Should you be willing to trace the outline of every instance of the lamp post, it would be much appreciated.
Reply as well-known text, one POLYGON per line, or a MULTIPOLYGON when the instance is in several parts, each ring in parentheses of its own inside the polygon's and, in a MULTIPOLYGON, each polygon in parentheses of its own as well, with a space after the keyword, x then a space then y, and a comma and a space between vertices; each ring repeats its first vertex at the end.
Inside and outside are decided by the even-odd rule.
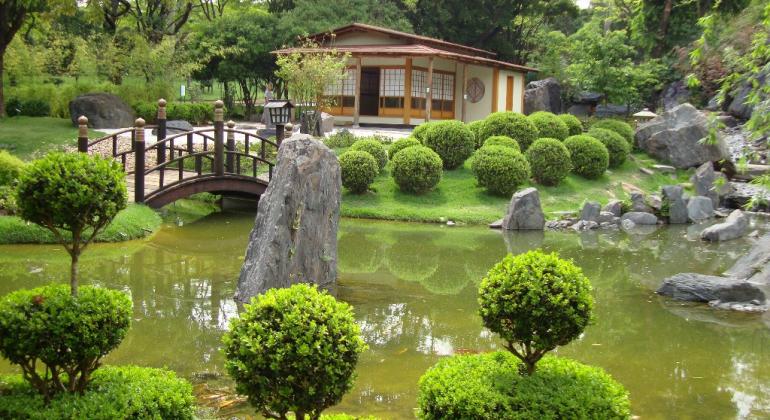
POLYGON ((277 143, 279 146, 284 138, 284 127, 290 122, 292 110, 294 108, 293 104, 287 100, 271 100, 263 107, 267 111, 270 119, 270 122, 276 126, 276 135, 277 143))
POLYGON ((638 127, 641 124, 645 123, 659 116, 653 112, 651 112, 648 108, 644 108, 643 110, 633 114, 633 116, 638 127))

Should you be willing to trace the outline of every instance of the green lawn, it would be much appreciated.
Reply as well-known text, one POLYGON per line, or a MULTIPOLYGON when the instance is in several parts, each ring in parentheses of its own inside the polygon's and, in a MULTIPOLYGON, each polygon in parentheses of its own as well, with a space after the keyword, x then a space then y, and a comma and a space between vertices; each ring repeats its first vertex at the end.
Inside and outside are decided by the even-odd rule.
MULTIPOLYGON (((66 119, 42 117, 21 117, 0 118, 0 150, 6 150, 24 160, 29 160, 43 153, 68 145, 77 146, 77 128, 73 126, 70 120, 66 119)), ((95 138, 105 134, 90 129, 88 137, 95 138)))
MULTIPOLYGON (((470 159, 461 169, 444 172, 443 178, 435 190, 422 195, 401 193, 386 168, 372 186, 373 191, 359 196, 343 191, 341 211, 342 216, 351 217, 428 222, 447 220, 472 224, 489 223, 504 216, 510 197, 491 196, 478 186, 470 168, 470 159)), ((603 204, 612 199, 624 199, 628 196, 623 187, 623 183, 637 187, 648 193, 660 191, 660 186, 688 182, 688 171, 678 171, 676 175, 662 174, 646 175, 638 169, 658 163, 644 154, 636 154, 623 165, 608 172, 599 180, 587 180, 572 174, 558 187, 547 187, 531 184, 539 190, 544 212, 549 213, 560 211, 579 210, 585 200, 596 200, 603 204)), ((337 149, 338 153, 345 149, 337 149)))

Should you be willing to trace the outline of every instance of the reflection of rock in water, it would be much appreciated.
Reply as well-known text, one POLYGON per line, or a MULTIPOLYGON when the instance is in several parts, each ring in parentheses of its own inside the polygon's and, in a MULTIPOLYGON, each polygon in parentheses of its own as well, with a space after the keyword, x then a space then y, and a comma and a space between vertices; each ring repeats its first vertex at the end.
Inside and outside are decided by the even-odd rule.
POLYGON ((595 249, 599 247, 599 232, 593 231, 584 231, 577 234, 579 235, 580 245, 582 249, 595 249))
POLYGON ((351 231, 343 234, 338 240, 338 270, 342 273, 373 273, 377 271, 381 265, 384 258, 384 251, 387 246, 384 242, 378 241, 375 237, 368 235, 364 232, 356 231, 351 231))
POLYGON ((675 301, 661 296, 658 300, 661 307, 678 317, 682 318, 689 321, 695 321, 713 324, 725 327, 737 328, 738 327, 751 329, 756 328, 763 328, 762 319, 762 315, 757 313, 739 312, 735 312, 723 310, 716 310, 708 306, 702 304, 678 301, 675 301))
POLYGON ((508 253, 516 255, 535 249, 542 247, 544 242, 545 234, 543 231, 509 231, 503 230, 502 233, 508 253))
POLYGON ((415 233, 413 234, 405 233, 399 236, 399 240, 387 250, 387 265, 390 272, 401 280, 419 282, 432 275, 436 272, 439 263, 438 248, 431 242, 429 234, 423 234, 415 233))

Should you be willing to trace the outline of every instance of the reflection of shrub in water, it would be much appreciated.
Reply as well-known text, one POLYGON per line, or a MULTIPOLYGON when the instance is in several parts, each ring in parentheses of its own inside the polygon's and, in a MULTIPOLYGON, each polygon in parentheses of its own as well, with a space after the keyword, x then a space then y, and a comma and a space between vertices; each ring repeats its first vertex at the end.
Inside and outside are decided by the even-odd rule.
POLYGON ((341 273, 373 273, 377 271, 382 263, 385 248, 388 247, 386 243, 376 240, 376 237, 371 236, 359 231, 345 232, 338 240, 338 268, 341 273))
POLYGON ((447 249, 443 249, 440 258, 441 263, 435 273, 421 282, 424 288, 435 294, 452 295, 459 294, 468 284, 471 278, 467 275, 465 267, 465 261, 469 258, 469 254, 455 250, 447 249))
POLYGON ((408 234, 398 236, 399 240, 395 244, 391 246, 387 252, 387 263, 389 271, 398 278, 405 281, 411 281, 420 282, 434 274, 438 268, 439 263, 438 250, 434 244, 430 241, 428 235, 408 234))

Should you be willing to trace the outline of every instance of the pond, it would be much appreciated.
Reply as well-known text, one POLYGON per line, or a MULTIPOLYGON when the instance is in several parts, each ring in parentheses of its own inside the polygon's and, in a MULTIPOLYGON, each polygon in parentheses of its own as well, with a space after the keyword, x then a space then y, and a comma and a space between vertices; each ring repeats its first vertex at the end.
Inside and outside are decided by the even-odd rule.
MULTIPOLYGON (((518 253, 535 248, 556 251, 580 265, 594 285, 596 323, 588 328, 582 338, 558 350, 558 354, 604 368, 630 390, 633 414, 646 418, 757 418, 770 416, 770 320, 768 315, 719 312, 700 305, 679 304, 656 296, 653 291, 665 276, 687 271, 715 274, 730 266, 751 245, 747 239, 719 245, 701 243, 696 238, 698 227, 664 228, 648 234, 630 235, 619 232, 582 234, 550 232, 507 235, 481 227, 454 227, 351 220, 342 220, 340 229, 338 298, 353 304, 369 349, 360 360, 355 388, 331 411, 373 415, 384 418, 413 418, 419 376, 439 359, 454 354, 482 352, 500 348, 498 340, 483 328, 477 312, 476 289, 484 272, 508 252, 518 253)), ((134 301, 133 326, 127 338, 105 362, 170 368, 211 391, 233 386, 224 373, 219 340, 230 318, 238 314, 232 299, 254 214, 229 212, 213 214, 189 224, 174 216, 150 241, 97 245, 87 251, 81 262, 83 282, 129 291, 134 301)), ((54 246, 0 246, 0 293, 66 279, 68 261, 62 248, 54 246)), ((246 405, 236 403, 220 413, 230 416, 253 413, 246 405)), ((4 361, 0 363, 1 374, 14 370, 4 361)))

